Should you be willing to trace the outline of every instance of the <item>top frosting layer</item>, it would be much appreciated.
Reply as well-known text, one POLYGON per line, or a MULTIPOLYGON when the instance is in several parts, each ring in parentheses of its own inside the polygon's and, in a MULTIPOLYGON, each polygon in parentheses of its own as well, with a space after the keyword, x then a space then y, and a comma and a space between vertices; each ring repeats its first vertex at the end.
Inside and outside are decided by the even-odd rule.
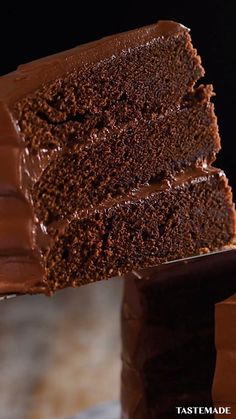
POLYGON ((30 92, 41 85, 53 79, 76 69, 90 63, 94 63, 114 57, 122 51, 127 51, 131 48, 149 43, 158 38, 161 40, 171 37, 176 37, 189 31, 187 28, 180 24, 172 21, 158 21, 157 23, 130 31, 106 37, 94 42, 88 43, 60 53, 56 54, 19 66, 17 70, 0 78, 0 99, 10 104, 22 96, 30 92))

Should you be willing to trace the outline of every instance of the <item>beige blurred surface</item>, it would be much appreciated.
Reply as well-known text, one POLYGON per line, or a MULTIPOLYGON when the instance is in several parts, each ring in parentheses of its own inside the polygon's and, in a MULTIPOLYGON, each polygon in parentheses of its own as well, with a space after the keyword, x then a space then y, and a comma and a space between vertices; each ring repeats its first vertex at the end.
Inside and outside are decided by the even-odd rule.
POLYGON ((119 314, 122 289, 122 280, 115 279, 87 286, 74 290, 69 289, 58 293, 52 298, 41 296, 25 296, 6 301, 0 302, 0 419, 47 419, 66 418, 93 405, 119 398, 120 352, 120 335, 119 314))

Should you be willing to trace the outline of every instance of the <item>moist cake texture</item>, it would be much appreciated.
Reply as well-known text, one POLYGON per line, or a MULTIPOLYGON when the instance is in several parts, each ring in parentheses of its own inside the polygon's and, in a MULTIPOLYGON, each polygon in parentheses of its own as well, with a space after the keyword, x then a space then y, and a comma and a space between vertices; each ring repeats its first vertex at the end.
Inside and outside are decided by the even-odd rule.
POLYGON ((135 268, 153 266, 164 262, 207 252, 222 247, 222 243, 229 243, 234 234, 234 220, 235 216, 232 206, 232 196, 225 177, 221 171, 215 170, 190 169, 172 183, 164 181, 145 186, 132 195, 109 201, 96 209, 80 212, 72 218, 71 222, 58 228, 59 233, 47 256, 48 279, 51 286, 65 287, 68 276, 77 285, 122 274, 135 268))
MULTIPOLYGON (((227 298, 236 291, 235 273, 236 251, 232 250, 212 255, 208 255, 190 260, 143 270, 126 275, 122 309, 122 378, 121 387, 122 419, 162 419, 179 417, 175 406, 213 406, 212 389, 216 363, 215 334, 215 304, 227 298)), ((220 325, 220 320, 224 318, 218 314, 217 334, 217 342, 220 355, 217 363, 214 398, 218 406, 224 406, 224 399, 230 405, 231 400, 229 394, 234 392, 231 379, 231 387, 226 381, 230 379, 229 360, 233 361, 229 353, 221 348, 232 350, 233 346, 223 342, 222 336, 229 336, 229 328, 225 323, 220 325), (225 359, 224 366, 220 361, 220 357, 225 359), (225 397, 228 391, 228 398, 219 398, 220 394, 225 397), (226 360, 228 355, 228 365, 226 360)))
POLYGON ((200 59, 192 45, 188 29, 172 21, 161 21, 156 24, 129 32, 113 36, 21 66, 16 71, 0 78, 0 268, 0 293, 51 292, 68 285, 78 285, 124 273, 134 267, 148 266, 176 257, 182 257, 223 246, 231 242, 234 235, 234 218, 231 194, 224 176, 207 168, 214 160, 220 146, 217 122, 210 99, 213 93, 212 85, 194 85, 204 74, 200 59), (194 240, 199 233, 192 228, 192 215, 200 229, 199 240, 194 240), (200 206, 206 206, 215 223, 210 224, 205 210, 200 206), (182 229, 175 244, 171 242, 177 228, 182 229), (203 228, 196 220, 199 211, 203 228), (161 253, 158 239, 165 244, 161 253), (175 216, 178 221, 176 225, 172 220, 175 216), (184 227, 183 216, 187 219, 184 227), (219 217, 216 209, 219 204, 219 217))
MULTIPOLYGON (((194 164, 209 163, 215 159, 215 154, 219 149, 219 138, 213 106, 208 99, 211 94, 211 86, 201 86, 184 99, 181 105, 171 110, 164 116, 152 115, 151 119, 135 118, 127 123, 115 125, 110 128, 106 126, 91 131, 86 140, 86 134, 79 135, 77 130, 74 137, 69 135, 67 144, 63 148, 62 152, 57 153, 53 161, 42 174, 34 186, 32 194, 33 199, 36 204, 36 212, 39 218, 46 224, 68 215, 77 210, 96 205, 102 202, 109 196, 115 197, 148 182, 154 178, 162 179, 175 174, 182 169, 194 164)), ((61 128, 56 127, 59 134, 61 128)))

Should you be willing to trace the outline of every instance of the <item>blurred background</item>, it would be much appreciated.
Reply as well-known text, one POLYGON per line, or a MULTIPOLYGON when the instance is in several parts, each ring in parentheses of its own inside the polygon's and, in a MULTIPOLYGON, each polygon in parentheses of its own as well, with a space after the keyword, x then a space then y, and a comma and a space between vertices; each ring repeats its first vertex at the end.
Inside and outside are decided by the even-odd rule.
MULTIPOLYGON (((51 299, 42 296, 22 297, 0 303, 0 419, 48 419, 65 418, 92 405, 119 397, 119 354, 120 350, 119 335, 119 310, 122 284, 122 280, 113 280, 75 290, 67 290, 59 293, 51 299)), ((49 1, 7 3, 1 4, 0 47, 1 51, 0 75, 14 70, 19 64, 75 46, 114 33, 153 23, 159 19, 170 19, 178 21, 190 28, 193 42, 202 58, 206 73, 204 81, 213 83, 217 95, 214 99, 219 122, 223 148, 216 164, 225 170, 232 186, 236 189, 236 167, 234 153, 234 139, 235 112, 234 101, 236 93, 235 78, 235 52, 236 30, 233 0, 222 1, 198 1, 196 5, 189 1, 134 1, 104 2, 79 1, 53 2, 49 1)))
POLYGON ((31 296, 17 297, 10 300, 0 301, 0 419, 68 419, 78 412, 99 404, 119 399, 120 361, 120 334, 119 319, 122 279, 113 279, 75 289, 69 289, 59 292, 51 298, 40 296, 31 296))

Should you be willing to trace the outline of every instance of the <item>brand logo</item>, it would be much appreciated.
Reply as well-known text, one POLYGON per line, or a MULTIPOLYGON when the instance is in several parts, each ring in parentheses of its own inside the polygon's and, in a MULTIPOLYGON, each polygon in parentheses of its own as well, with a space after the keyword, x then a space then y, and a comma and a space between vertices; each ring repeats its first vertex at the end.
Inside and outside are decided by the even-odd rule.
POLYGON ((230 415, 231 413, 231 408, 229 407, 178 407, 180 406, 176 407, 177 411, 177 414, 182 415, 199 415, 203 414, 204 415, 208 414, 210 415, 214 414, 223 415, 227 414, 230 415))

